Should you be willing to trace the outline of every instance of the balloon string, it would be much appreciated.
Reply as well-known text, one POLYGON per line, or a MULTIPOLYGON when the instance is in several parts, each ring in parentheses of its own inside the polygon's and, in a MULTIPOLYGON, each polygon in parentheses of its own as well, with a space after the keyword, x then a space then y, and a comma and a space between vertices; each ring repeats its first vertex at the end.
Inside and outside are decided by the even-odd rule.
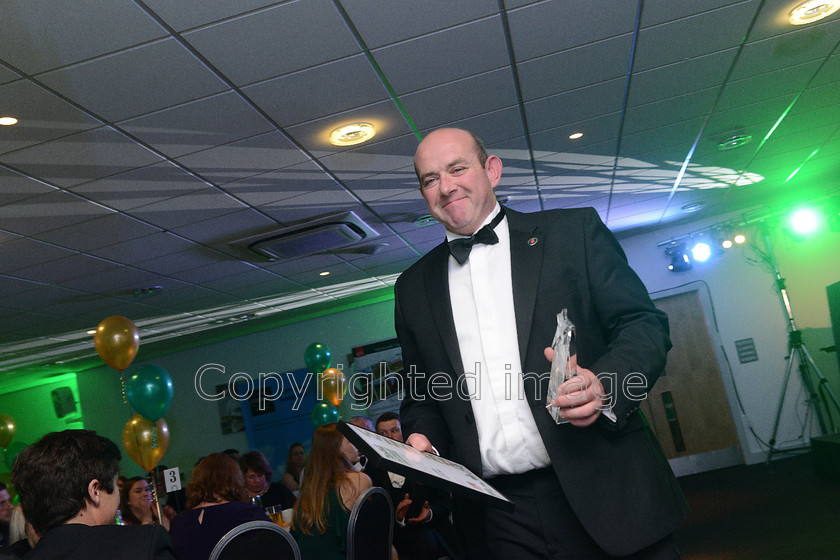
POLYGON ((128 403, 126 392, 126 389, 125 380, 123 376, 123 370, 119 370, 121 390, 122 401, 124 405, 128 403))
POLYGON ((157 438, 156 428, 156 424, 153 424, 152 429, 152 448, 156 448, 158 447, 157 438))

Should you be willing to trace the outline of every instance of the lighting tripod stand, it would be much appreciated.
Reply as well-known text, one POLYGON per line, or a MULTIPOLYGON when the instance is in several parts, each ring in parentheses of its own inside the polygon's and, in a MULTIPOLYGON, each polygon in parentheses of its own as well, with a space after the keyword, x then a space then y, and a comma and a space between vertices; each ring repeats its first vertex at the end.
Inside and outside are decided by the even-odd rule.
POLYGON ((802 340, 802 333, 797 327, 793 314, 784 280, 778 267, 765 225, 764 234, 766 252, 765 259, 775 275, 776 283, 786 314, 788 327, 788 360, 781 393, 775 419, 766 462, 770 462, 775 449, 777 433, 788 385, 794 362, 797 363, 803 387, 807 392, 808 406, 813 407, 813 411, 823 435, 836 430, 830 407, 831 403, 840 414, 840 402, 825 379, 802 340), (816 384, 812 378, 812 372, 816 379, 816 384))

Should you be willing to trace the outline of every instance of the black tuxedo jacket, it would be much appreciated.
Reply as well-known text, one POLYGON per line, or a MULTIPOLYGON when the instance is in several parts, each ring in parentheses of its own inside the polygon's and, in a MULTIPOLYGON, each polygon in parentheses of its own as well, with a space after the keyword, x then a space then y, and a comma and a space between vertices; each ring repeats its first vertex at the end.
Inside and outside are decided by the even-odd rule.
MULTIPOLYGON (((571 505, 586 530, 603 549, 613 555, 627 555, 674 532, 687 512, 685 501, 660 447, 639 411, 639 399, 662 372, 670 345, 667 317, 654 307, 641 280, 628 266, 623 250, 592 208, 524 214, 505 209, 510 231, 512 283, 520 356, 526 379, 525 394, 559 481, 571 505), (615 424, 603 417, 587 429, 555 424, 545 408, 548 376, 534 377, 551 369, 543 350, 551 344, 557 324, 555 315, 565 308, 576 330, 575 345, 579 364, 597 374, 612 374, 601 379, 612 400, 612 409, 619 420, 615 424)), ((404 434, 425 434, 442 454, 464 464, 478 475, 482 470, 477 432, 470 403, 463 388, 464 373, 451 310, 448 286, 448 250, 444 242, 403 273, 396 283, 395 326, 402 348, 408 388, 400 409, 404 434), (429 388, 425 381, 438 371, 449 377, 453 388, 449 398, 442 398, 440 386, 429 388)), ((455 519, 464 543, 483 543, 478 504, 456 502, 455 519)))
POLYGON ((109 525, 91 526, 80 524, 65 524, 50 529, 31 551, 23 558, 32 560, 175 560, 171 542, 166 530, 158 525, 135 525, 129 526, 109 525))

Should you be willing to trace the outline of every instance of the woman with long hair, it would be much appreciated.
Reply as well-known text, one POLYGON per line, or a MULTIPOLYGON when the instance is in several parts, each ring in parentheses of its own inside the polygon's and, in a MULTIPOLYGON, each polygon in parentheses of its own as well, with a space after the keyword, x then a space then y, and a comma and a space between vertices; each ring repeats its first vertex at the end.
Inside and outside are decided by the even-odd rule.
POLYGON ((269 520, 261 507, 246 502, 247 495, 241 470, 235 460, 221 453, 213 453, 203 458, 193 469, 186 490, 188 509, 178 514, 172 519, 170 533, 178 560, 206 560, 219 540, 231 529, 245 522, 256 520, 269 520))
POLYGON ((120 510, 123 522, 129 525, 160 524, 169 530, 169 519, 165 516, 159 519, 155 502, 153 501, 151 488, 146 478, 137 476, 127 479, 121 491, 120 510))
POLYGON ((286 469, 281 479, 281 483, 296 495, 299 494, 301 478, 306 458, 306 454, 304 446, 300 442, 295 442, 290 445, 287 456, 286 465, 286 469))
POLYGON ((315 432, 310 453, 306 463, 306 474, 302 482, 300 493, 293 514, 293 533, 299 545, 303 559, 346 559, 346 533, 350 512, 356 500, 372 483, 368 476, 353 469, 353 464, 358 462, 358 450, 339 433, 335 422, 319 427, 315 432))

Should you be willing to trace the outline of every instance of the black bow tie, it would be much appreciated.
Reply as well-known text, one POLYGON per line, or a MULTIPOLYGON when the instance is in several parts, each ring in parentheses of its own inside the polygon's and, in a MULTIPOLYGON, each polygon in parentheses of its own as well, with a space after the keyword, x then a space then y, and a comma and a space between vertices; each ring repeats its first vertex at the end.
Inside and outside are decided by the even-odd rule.
POLYGON ((469 237, 455 239, 448 241, 449 252, 456 260, 461 265, 467 261, 473 245, 478 244, 486 244, 490 245, 498 243, 499 239, 494 229, 501 221, 504 217, 504 213, 500 211, 490 223, 479 229, 476 233, 469 237))

